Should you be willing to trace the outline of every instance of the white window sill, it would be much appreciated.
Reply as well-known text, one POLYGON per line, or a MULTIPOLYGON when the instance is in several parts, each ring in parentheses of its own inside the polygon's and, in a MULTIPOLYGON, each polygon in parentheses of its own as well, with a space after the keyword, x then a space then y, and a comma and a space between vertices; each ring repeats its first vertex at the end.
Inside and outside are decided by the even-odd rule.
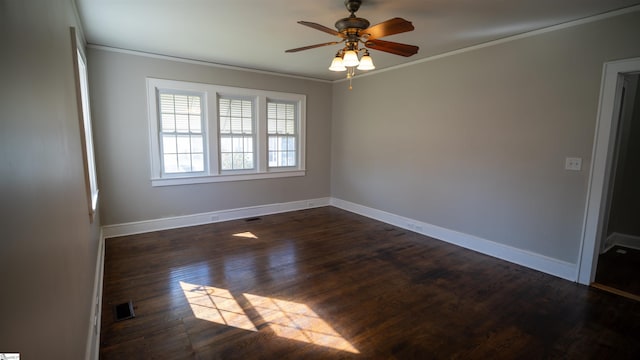
POLYGON ((305 176, 307 170, 289 170, 287 171, 277 171, 257 173, 231 174, 200 176, 173 177, 171 178, 151 178, 152 187, 194 184, 237 181, 277 178, 290 177, 305 176))

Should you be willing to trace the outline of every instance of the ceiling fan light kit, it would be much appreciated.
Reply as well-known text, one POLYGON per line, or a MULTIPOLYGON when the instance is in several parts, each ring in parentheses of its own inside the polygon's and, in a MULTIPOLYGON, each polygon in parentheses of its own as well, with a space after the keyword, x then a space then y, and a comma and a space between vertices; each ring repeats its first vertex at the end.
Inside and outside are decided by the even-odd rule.
POLYGON ((350 13, 349 17, 338 20, 335 24, 337 31, 316 23, 304 21, 298 21, 298 23, 342 38, 342 40, 286 50, 286 52, 296 52, 331 45, 344 43, 344 47, 338 51, 331 63, 329 70, 334 71, 347 71, 347 77, 350 81, 349 89, 352 89, 351 80, 355 75, 355 69, 366 71, 375 69, 372 58, 365 47, 397 55, 408 57, 415 54, 420 50, 418 46, 380 40, 378 39, 382 37, 415 30, 412 23, 404 19, 396 17, 370 27, 367 19, 356 17, 355 12, 359 10, 362 0, 345 0, 345 6, 350 13), (359 52, 363 53, 361 59, 357 58, 359 52), (359 44, 365 45, 360 49, 359 44))
POLYGON ((332 62, 329 68, 330 71, 334 71, 338 72, 342 71, 346 71, 347 69, 343 62, 342 55, 339 51, 336 55, 332 61, 332 62))
POLYGON ((354 67, 358 65, 359 63, 358 56, 355 50, 347 50, 344 54, 343 58, 343 62, 344 66, 349 67, 354 67))
POLYGON ((367 50, 365 50, 364 54, 361 58, 358 66, 357 69, 360 70, 366 71, 375 69, 375 67, 373 63, 373 61, 367 50))

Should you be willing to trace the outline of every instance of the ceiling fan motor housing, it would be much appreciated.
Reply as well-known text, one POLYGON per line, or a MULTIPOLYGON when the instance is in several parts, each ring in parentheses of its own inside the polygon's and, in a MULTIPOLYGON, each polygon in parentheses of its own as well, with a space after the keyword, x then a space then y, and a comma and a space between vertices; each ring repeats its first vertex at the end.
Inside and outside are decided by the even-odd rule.
POLYGON ((355 16, 355 12, 358 11, 362 1, 360 0, 345 0, 345 6, 350 13, 351 13, 349 17, 338 20, 335 24, 337 30, 345 35, 357 35, 360 30, 366 29, 371 25, 367 19, 361 18, 355 16))
POLYGON ((370 24, 368 20, 366 19, 353 16, 354 17, 349 17, 338 20, 335 24, 336 29, 340 32, 344 32, 351 29, 358 30, 363 30, 368 28, 370 24))

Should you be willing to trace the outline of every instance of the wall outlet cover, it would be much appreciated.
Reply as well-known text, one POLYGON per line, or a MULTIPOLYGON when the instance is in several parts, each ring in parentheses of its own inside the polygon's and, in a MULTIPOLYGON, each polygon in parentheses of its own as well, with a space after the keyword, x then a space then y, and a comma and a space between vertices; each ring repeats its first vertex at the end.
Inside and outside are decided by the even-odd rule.
POLYGON ((565 170, 579 171, 581 170, 582 158, 576 157, 567 157, 565 160, 565 170))

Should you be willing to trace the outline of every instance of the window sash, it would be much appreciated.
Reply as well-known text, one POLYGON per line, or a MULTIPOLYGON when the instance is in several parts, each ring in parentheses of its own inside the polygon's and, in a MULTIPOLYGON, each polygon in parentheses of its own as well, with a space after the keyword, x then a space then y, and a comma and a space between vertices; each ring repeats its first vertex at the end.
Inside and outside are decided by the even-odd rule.
POLYGON ((206 138, 203 131, 206 116, 203 110, 203 105, 205 98, 203 93, 168 90, 157 91, 158 115, 158 130, 161 166, 161 173, 165 176, 171 176, 189 174, 204 174, 206 170, 206 138))
POLYGON ((256 146, 255 101, 252 99, 239 97, 219 96, 218 101, 218 114, 219 144, 218 154, 220 158, 219 165, 220 172, 243 171, 256 169, 256 146))
POLYGON ((275 100, 272 100, 267 103, 267 108, 268 164, 269 168, 275 168, 296 167, 298 163, 298 128, 297 107, 295 103, 275 100))

